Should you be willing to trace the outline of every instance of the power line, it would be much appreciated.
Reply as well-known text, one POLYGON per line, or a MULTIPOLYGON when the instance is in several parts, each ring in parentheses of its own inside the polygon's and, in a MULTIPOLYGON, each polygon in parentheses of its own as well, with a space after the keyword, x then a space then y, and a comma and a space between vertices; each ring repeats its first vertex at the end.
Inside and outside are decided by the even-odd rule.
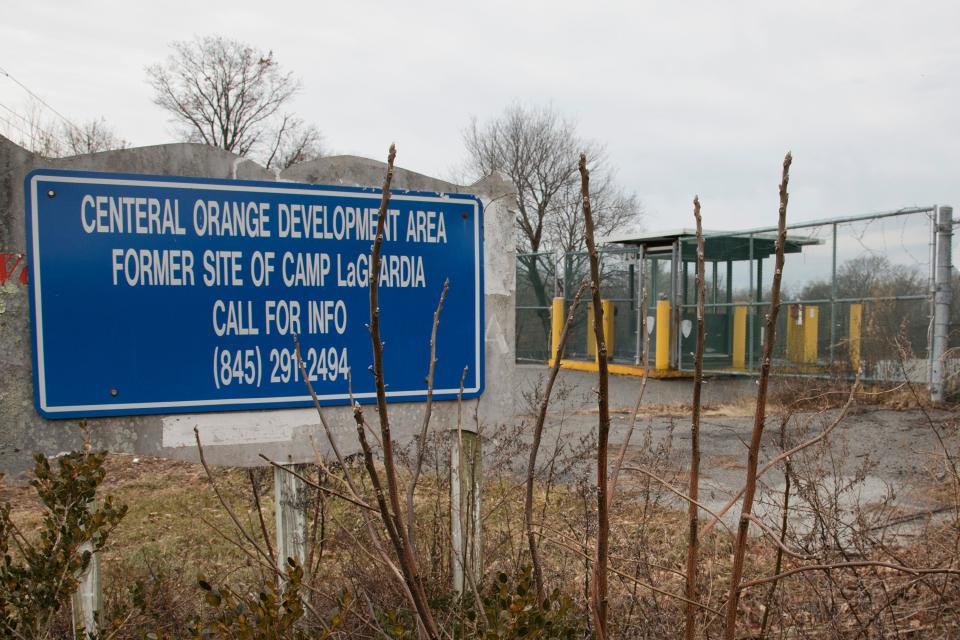
POLYGON ((30 134, 21 127, 13 122, 7 117, 1 114, 0 115, 0 120, 9 127, 14 130, 18 131, 22 135, 27 137, 25 138, 30 138, 30 134))
POLYGON ((49 109, 68 125, 78 132, 81 132, 82 130, 33 91, 3 68, 0 66, 0 73, 8 78, 20 87, 31 96, 49 109))
POLYGON ((59 135, 22 115, 5 104, 0 103, 0 107, 8 112, 23 122, 30 129, 28 131, 17 125, 7 117, 1 116, 8 125, 18 131, 28 139, 32 139, 35 135, 34 130, 35 130, 48 136, 66 148, 70 148, 71 144, 59 135))
POLYGON ((4 104, 0 102, 0 108, 2 108, 26 123, 27 125, 32 125, 35 123, 30 122, 27 118, 11 108, 4 104))

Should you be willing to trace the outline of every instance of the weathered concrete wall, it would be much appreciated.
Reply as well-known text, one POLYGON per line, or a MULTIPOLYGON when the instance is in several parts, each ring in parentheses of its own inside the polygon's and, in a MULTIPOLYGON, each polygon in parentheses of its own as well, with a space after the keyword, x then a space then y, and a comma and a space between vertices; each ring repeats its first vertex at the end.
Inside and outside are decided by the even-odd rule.
MULTIPOLYGON (((36 167, 220 178, 289 181, 356 186, 381 186, 385 169, 383 162, 350 156, 330 157, 293 166, 278 177, 256 164, 224 151, 197 144, 176 144, 121 150, 55 160, 45 160, 0 137, 0 304, 0 471, 14 474, 31 465, 31 451, 53 454, 78 448, 83 441, 77 420, 46 421, 34 410, 28 289, 26 285, 24 176, 36 167)), ((328 446, 314 409, 288 409, 280 410, 87 419, 92 445, 117 451, 195 460, 193 428, 198 426, 208 460, 216 464, 257 465, 259 452, 275 460, 308 461, 314 459, 313 441, 324 453, 328 446)), ((515 253, 510 183, 493 176, 470 187, 460 186, 398 168, 393 181, 395 188, 475 194, 484 202, 485 330, 486 391, 477 406, 476 417, 485 428, 513 421, 515 330, 514 325, 515 253)), ((420 428, 423 406, 416 403, 392 403, 390 414, 396 440, 403 442, 420 428)), ((325 410, 345 453, 358 449, 350 407, 330 407, 325 410)), ((431 425, 437 430, 456 427, 456 402, 436 402, 431 425)), ((474 428, 472 402, 464 428, 474 428)), ((389 312, 385 309, 383 322, 390 323, 389 312)), ((428 355, 425 349, 423 364, 425 374, 428 355)))

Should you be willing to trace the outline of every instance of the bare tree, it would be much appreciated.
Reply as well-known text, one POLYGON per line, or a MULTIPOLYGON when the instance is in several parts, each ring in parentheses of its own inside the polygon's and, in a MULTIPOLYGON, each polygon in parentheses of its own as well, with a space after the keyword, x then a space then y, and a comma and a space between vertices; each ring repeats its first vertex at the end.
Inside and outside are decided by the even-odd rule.
POLYGON ((315 159, 324 155, 321 133, 315 125, 307 124, 300 118, 286 114, 273 135, 273 143, 263 165, 268 169, 274 168, 282 170, 299 163, 315 159))
POLYGON ((119 136, 103 117, 90 119, 78 125, 57 114, 58 118, 49 116, 41 103, 34 101, 26 106, 26 115, 16 114, 19 124, 18 129, 20 133, 19 144, 25 148, 45 158, 56 158, 93 153, 129 147, 129 142, 119 136))
POLYGON ((147 79, 155 91, 154 102, 170 114, 186 140, 212 145, 246 157, 261 151, 270 166, 283 166, 284 162, 296 162, 314 152, 319 153, 319 134, 315 127, 303 125, 301 120, 282 111, 300 88, 300 82, 289 72, 282 71, 272 52, 260 50, 239 41, 218 36, 202 36, 190 41, 178 41, 171 44, 172 52, 165 62, 147 67, 147 79))
POLYGON ((45 158, 53 158, 62 157, 66 144, 61 136, 57 122, 46 117, 40 103, 31 103, 27 108, 27 116, 20 116, 23 126, 19 127, 20 135, 19 144, 30 151, 45 158))
POLYGON ((597 238, 601 238, 615 229, 638 224, 642 209, 636 196, 624 192, 617 185, 601 145, 579 137, 575 124, 550 107, 529 107, 516 103, 506 108, 501 115, 481 125, 475 118, 463 135, 468 154, 468 170, 476 179, 499 171, 513 180, 517 193, 517 215, 518 251, 536 252, 548 249, 578 251, 586 248, 578 166, 579 156, 582 151, 590 158, 591 188, 590 196, 597 238))
MULTIPOLYGON (((597 177, 591 179, 591 205, 597 213, 596 232, 600 240, 616 231, 639 227, 639 221, 643 211, 641 203, 635 194, 625 192, 618 187, 613 171, 609 167, 606 158, 602 156, 596 160, 590 174, 597 177)), ((546 231, 548 246, 565 252, 580 251, 584 250, 585 229, 582 211, 583 204, 579 188, 565 190, 554 211, 546 220, 546 231)))
POLYGON ((62 125, 62 137, 66 145, 63 155, 81 155, 117 149, 123 149, 129 147, 129 141, 122 139, 107 122, 104 117, 92 119, 82 123, 79 127, 66 124, 62 125))
MULTIPOLYGON (((549 106, 531 107, 514 102, 495 118, 483 124, 474 119, 463 135, 468 155, 466 171, 476 179, 498 172, 510 178, 516 188, 516 225, 518 254, 547 251, 584 251, 586 234, 578 164, 581 151, 588 157, 591 176, 590 198, 596 236, 600 240, 613 230, 638 224, 641 211, 638 199, 623 192, 617 185, 607 164, 602 145, 579 137, 574 123, 549 106)), ((549 314, 545 311, 555 290, 546 262, 534 256, 520 256, 519 261, 526 269, 526 274, 540 310, 537 314, 543 337, 549 336, 549 314)))

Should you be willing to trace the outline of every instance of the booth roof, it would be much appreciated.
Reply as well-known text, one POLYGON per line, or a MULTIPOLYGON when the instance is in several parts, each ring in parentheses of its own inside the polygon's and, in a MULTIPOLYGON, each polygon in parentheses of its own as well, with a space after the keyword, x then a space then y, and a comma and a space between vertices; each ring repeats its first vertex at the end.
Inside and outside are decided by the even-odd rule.
MULTIPOLYGON (((757 232, 747 233, 716 231, 704 231, 705 261, 738 261, 750 259, 751 255, 755 259, 763 259, 773 254, 775 249, 776 232, 757 232)), ((694 258, 695 254, 696 233, 694 229, 685 228, 660 232, 651 232, 619 234, 612 234, 604 239, 604 243, 646 247, 647 252, 655 252, 669 249, 679 239, 684 257, 694 258)), ((785 253, 798 253, 806 246, 823 244, 822 239, 788 234, 785 247, 785 253)))

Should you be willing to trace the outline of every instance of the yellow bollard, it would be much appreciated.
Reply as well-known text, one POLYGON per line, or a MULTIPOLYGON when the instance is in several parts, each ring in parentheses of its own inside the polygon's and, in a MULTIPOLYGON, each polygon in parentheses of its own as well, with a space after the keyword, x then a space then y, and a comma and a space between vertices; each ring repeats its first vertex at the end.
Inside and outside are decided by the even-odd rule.
POLYGON ((819 307, 815 305, 796 304, 790 305, 787 320, 787 359, 794 363, 805 364, 816 364, 818 356, 819 307))
POLYGON ((814 305, 803 305, 803 312, 804 316, 803 323, 803 343, 802 362, 806 364, 816 364, 818 356, 819 307, 814 305))
POLYGON ((615 309, 613 301, 609 300, 602 300, 603 320, 603 333, 608 359, 611 358, 614 351, 614 319, 615 309))
POLYGON ((862 303, 850 303, 849 324, 849 354, 850 366, 854 371, 858 371, 861 365, 860 358, 861 338, 862 316, 862 303))
POLYGON ((593 305, 592 301, 588 302, 587 313, 586 335, 587 341, 587 354, 596 360, 597 356, 596 339, 595 332, 593 326, 594 318, 593 305))
POLYGON ((799 363, 803 361, 803 305, 797 304, 792 304, 787 307, 786 328, 786 357, 791 362, 799 363))
POLYGON ((732 365, 733 369, 746 370, 746 344, 747 318, 748 308, 740 306, 734 308, 733 327, 732 360, 732 365))
MULTIPOLYGON (((613 322, 614 306, 612 301, 608 300, 601 300, 601 307, 603 315, 603 333, 608 359, 613 352, 613 322)), ((599 362, 599 357, 597 349, 595 332, 594 327, 593 304, 591 301, 588 305, 588 317, 587 348, 588 354, 594 358, 595 363, 599 362)))
POLYGON ((558 353, 561 335, 565 321, 565 299, 562 297, 556 297, 552 299, 551 320, 551 357, 547 365, 552 367, 556 359, 561 356, 558 353))
POLYGON ((667 300, 660 300, 657 302, 655 328, 656 335, 655 366, 657 370, 669 370, 670 362, 669 350, 670 344, 670 302, 667 300))

